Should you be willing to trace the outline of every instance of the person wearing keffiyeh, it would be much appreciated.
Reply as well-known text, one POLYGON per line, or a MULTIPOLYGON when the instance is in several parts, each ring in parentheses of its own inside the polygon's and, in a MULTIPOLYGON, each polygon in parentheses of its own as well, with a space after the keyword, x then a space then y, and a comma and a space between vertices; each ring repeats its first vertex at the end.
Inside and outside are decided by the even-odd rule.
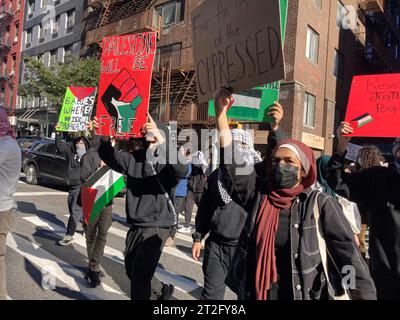
POLYGON ((6 111, 0 106, 0 300, 4 300, 8 298, 6 288, 5 262, 6 244, 6 239, 15 218, 15 204, 12 197, 16 190, 21 167, 21 152, 10 124, 8 118, 6 111))

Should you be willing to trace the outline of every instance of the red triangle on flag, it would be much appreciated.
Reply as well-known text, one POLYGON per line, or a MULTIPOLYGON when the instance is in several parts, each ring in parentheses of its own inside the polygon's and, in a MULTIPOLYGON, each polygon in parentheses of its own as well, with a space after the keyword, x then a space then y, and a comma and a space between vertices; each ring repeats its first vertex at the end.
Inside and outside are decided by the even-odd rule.
POLYGON ((73 95, 79 99, 77 100, 82 100, 87 97, 91 95, 96 89, 96 87, 76 87, 70 86, 69 88, 73 95))
POLYGON ((91 215, 98 190, 90 188, 91 187, 81 187, 81 196, 82 208, 84 216, 85 223, 89 225, 90 217, 91 215))

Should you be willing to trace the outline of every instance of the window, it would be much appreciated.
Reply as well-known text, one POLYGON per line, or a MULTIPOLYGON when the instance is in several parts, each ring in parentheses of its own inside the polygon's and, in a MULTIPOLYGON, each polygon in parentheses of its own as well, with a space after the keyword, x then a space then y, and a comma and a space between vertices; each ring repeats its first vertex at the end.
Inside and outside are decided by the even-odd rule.
POLYGON ((20 28, 19 30, 19 24, 17 24, 19 23, 15 24, 14 35, 14 43, 17 43, 18 42, 19 32, 20 28))
POLYGON ((56 17, 53 23, 52 33, 52 37, 53 39, 57 37, 58 37, 59 28, 60 24, 60 16, 56 16, 56 17))
POLYGON ((334 69, 333 71, 334 75, 340 79, 344 78, 343 77, 344 69, 344 56, 336 49, 335 48, 334 59, 334 69))
POLYGON ((57 50, 52 50, 50 53, 50 66, 52 66, 56 64, 57 62, 57 50))
POLYGON ((49 3, 49 0, 41 0, 41 8, 45 8, 49 3))
POLYGON ((338 28, 342 28, 342 26, 344 19, 347 14, 347 10, 343 4, 339 1, 337 3, 337 9, 336 24, 338 28))
POLYGON ((317 7, 321 9, 322 7, 322 0, 313 0, 313 1, 317 7))
POLYGON ((13 105, 14 95, 14 91, 12 88, 10 91, 10 98, 9 96, 10 100, 9 105, 12 109, 13 105))
POLYGON ((162 26, 168 26, 175 23, 182 21, 184 17, 184 1, 182 0, 175 0, 162 5, 158 7, 156 7, 156 11, 162 18, 162 26))
POLYGON ((21 0, 18 0, 17 6, 17 10, 20 10, 21 4, 21 0))
POLYGON ((45 36, 44 33, 44 29, 41 23, 38 27, 38 33, 39 43, 43 43, 45 39, 44 40, 45 36))
POLYGON ((11 74, 14 75, 15 75, 16 65, 16 55, 13 55, 12 58, 12 65, 11 74))
POLYGON ((64 47, 64 57, 63 61, 66 62, 68 62, 68 60, 73 54, 73 45, 69 45, 69 46, 64 47))
POLYGON ((29 0, 28 5, 28 17, 29 19, 33 17, 35 10, 35 0, 29 0))
POLYGON ((307 34, 306 53, 306 57, 312 62, 316 64, 318 63, 318 59, 319 41, 319 37, 318 33, 313 30, 312 28, 308 27, 307 30, 307 34))
POLYGON ((26 35, 25 46, 26 48, 30 48, 32 40, 32 29, 33 28, 29 29, 26 31, 26 35))
POLYGON ((315 119, 315 112, 316 98, 315 96, 311 94, 306 92, 305 94, 304 101, 304 111, 303 124, 307 126, 314 127, 315 119))
POLYGON ((171 67, 174 68, 179 67, 181 62, 181 52, 182 44, 180 43, 164 46, 157 48, 154 66, 154 70, 159 70, 163 65, 164 61, 170 62, 171 63, 171 67))
POLYGON ((75 24, 75 10, 71 10, 67 12, 67 33, 71 33, 75 24))

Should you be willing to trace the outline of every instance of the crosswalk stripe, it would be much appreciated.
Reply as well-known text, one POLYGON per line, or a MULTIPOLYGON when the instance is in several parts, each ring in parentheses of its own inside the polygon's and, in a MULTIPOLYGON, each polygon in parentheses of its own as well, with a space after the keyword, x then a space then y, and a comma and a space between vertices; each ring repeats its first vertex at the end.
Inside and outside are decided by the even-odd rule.
POLYGON ((45 196, 56 195, 63 196, 69 194, 66 192, 17 192, 12 196, 17 197, 21 197, 38 196, 45 196))
MULTIPOLYGON (((161 281, 173 284, 179 290, 185 293, 188 293, 201 287, 201 285, 191 280, 179 276, 169 272, 161 268, 157 267, 156 275, 161 281)), ((62 236, 65 234, 65 228, 50 222, 44 220, 38 217, 35 216, 31 217, 23 217, 23 219, 39 227, 55 232, 57 235, 62 236)), ((120 264, 124 265, 124 256, 122 252, 113 248, 106 246, 104 250, 104 256, 120 264)), ((194 260, 179 250, 175 248, 166 247, 163 252, 188 261, 192 263, 200 265, 201 263, 194 260)), ((74 237, 75 238, 74 242, 80 246, 86 248, 86 241, 84 237, 80 234, 76 233, 74 237)))
MULTIPOLYGON (((125 238, 126 238, 126 232, 117 228, 111 227, 109 231, 114 234, 120 237, 125 238)), ((192 237, 178 232, 176 234, 176 238, 180 239, 180 240, 192 243, 193 241, 192 237)), ((116 221, 126 224, 126 218, 114 213, 113 216, 113 220, 116 221)), ((69 218, 70 214, 66 214, 63 216, 69 218)))
POLYGON ((38 245, 27 240, 15 234, 10 234, 7 238, 7 246, 31 262, 41 270, 47 270, 57 279, 73 290, 92 300, 128 300, 128 297, 122 293, 103 283, 99 288, 91 288, 83 278, 80 270, 44 250, 38 245))

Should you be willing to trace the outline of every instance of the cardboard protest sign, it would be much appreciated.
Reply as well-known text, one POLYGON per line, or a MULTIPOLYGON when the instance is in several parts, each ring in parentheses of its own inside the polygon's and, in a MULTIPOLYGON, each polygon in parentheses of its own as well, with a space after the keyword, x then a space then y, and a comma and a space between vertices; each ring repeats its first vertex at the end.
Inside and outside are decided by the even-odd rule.
POLYGON ((382 75, 377 75, 355 76, 352 83, 345 121, 350 123, 355 132, 349 136, 360 137, 400 137, 400 74, 384 74, 382 75))
POLYGON ((121 192, 125 185, 123 175, 114 171, 107 167, 102 167, 87 180, 81 187, 81 193, 82 211, 83 209, 85 223, 88 224, 91 222, 100 214, 104 207, 108 205, 113 198, 121 192))
POLYGON ((359 152, 363 147, 355 144, 349 143, 346 149, 347 151, 345 158, 348 160, 355 162, 358 160, 358 156, 359 152))
POLYGON ((146 122, 150 96, 150 90, 153 66, 156 49, 156 33, 152 32, 128 35, 107 37, 103 39, 102 48, 101 76, 100 80, 99 97, 96 116, 99 119, 100 127, 96 133, 104 136, 117 136, 118 138, 141 137, 142 133, 140 131, 146 122))
POLYGON ((279 0, 254 0, 250 1, 238 0, 207 0, 195 10, 192 17, 193 35, 193 41, 199 102, 208 102, 213 96, 214 92, 222 86, 231 86, 237 93, 255 86, 273 82, 285 78, 280 19, 279 0))
POLYGON ((71 132, 87 131, 87 125, 90 120, 95 100, 96 92, 96 87, 71 87, 67 87, 66 93, 60 115, 59 120, 59 127, 58 131, 71 132))

